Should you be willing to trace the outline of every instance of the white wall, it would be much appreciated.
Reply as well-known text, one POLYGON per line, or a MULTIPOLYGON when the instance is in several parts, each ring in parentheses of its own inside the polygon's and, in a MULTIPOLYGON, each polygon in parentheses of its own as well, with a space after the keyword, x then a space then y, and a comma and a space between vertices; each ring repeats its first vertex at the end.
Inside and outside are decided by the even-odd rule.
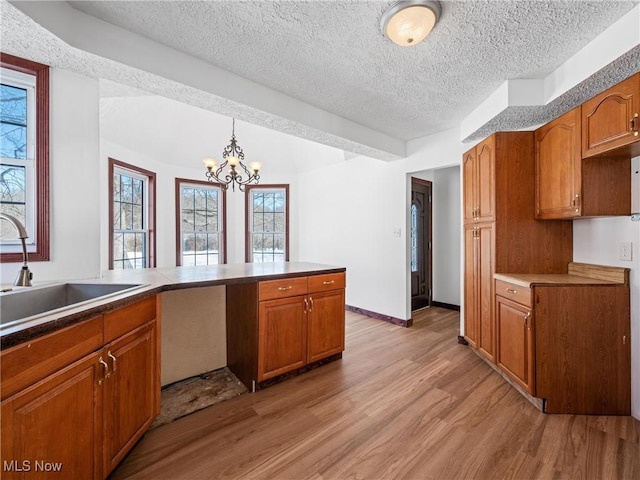
MULTIPOLYGON (((50 226, 51 260, 47 262, 30 262, 30 268, 34 276, 33 282, 96 277, 100 274, 100 224, 101 220, 99 190, 100 183, 99 164, 99 90, 97 81, 61 70, 50 69, 50 162, 51 168, 50 191, 50 226)), ((0 265, 1 283, 13 283, 21 263, 0 265)))
MULTIPOLYGON (((458 138, 457 130, 453 129, 409 143, 411 155, 406 159, 391 163, 381 162, 365 157, 358 157, 311 172, 301 174, 299 178, 300 211, 304 213, 300 221, 300 256, 303 260, 347 266, 347 304, 400 319, 409 319, 411 315, 408 291, 409 279, 409 253, 407 232, 409 228, 410 175, 433 174, 424 171, 444 166, 459 165, 464 147, 458 138), (401 230, 400 237, 394 236, 394 231, 401 230)), ((434 285, 437 280, 434 272, 434 285)))
POLYGON ((433 183, 433 298, 434 301, 460 306, 461 302, 460 276, 461 262, 460 244, 461 240, 461 203, 460 166, 434 170, 433 183))
POLYGON ((632 415, 640 419, 640 222, 632 222, 629 217, 612 217, 610 218, 584 219, 573 220, 574 261, 579 262, 630 268, 631 314, 631 352, 632 374, 632 415), (633 242, 632 261, 619 261, 618 256, 618 250, 619 242, 633 242))

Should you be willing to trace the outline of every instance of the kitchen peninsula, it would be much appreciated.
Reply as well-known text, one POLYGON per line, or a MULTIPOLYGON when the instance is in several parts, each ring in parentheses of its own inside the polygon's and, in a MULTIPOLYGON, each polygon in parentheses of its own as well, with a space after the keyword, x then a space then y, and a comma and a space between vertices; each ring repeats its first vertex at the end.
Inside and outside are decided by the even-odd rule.
MULTIPOLYGON (((105 478, 145 432, 160 409, 160 386, 210 370, 211 361, 224 361, 239 379, 254 390, 287 374, 304 370, 312 365, 340 358, 344 349, 345 268, 307 263, 290 262, 282 264, 247 264, 169 268, 107 272, 97 283, 140 284, 136 288, 3 325, 1 330, 2 460, 20 462, 27 458, 39 458, 62 464, 66 478, 105 478), (56 440, 68 430, 68 438, 78 439, 72 445, 56 440), (202 347, 208 337, 215 345, 202 347), (188 345, 195 337, 201 343, 188 345), (195 362, 179 355, 197 358, 195 362)), ((0 296, 21 294, 20 290, 0 296)))

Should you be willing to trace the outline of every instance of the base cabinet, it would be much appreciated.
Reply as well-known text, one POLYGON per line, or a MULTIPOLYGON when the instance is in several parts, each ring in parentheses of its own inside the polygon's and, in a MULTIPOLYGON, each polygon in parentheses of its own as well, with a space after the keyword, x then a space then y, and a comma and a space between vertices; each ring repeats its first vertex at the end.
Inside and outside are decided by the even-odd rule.
POLYGON ((160 390, 155 296, 142 301, 2 351, 0 358, 2 363, 1 444, 2 478, 70 478, 103 479, 109 474, 144 433, 159 411, 160 390), (14 375, 19 371, 23 374, 19 378, 14 375))
POLYGON ((534 320, 531 308, 511 301, 499 295, 496 296, 497 350, 497 366, 529 394, 535 395, 535 351, 534 320))
POLYGON ((291 372, 344 350, 345 298, 344 292, 345 280, 345 273, 338 273, 288 279, 259 282, 258 357, 258 365, 257 378, 258 382, 291 372))
POLYGON ((105 400, 104 407, 104 443, 105 449, 104 462, 104 473, 109 473, 115 468, 151 424, 157 414, 155 403, 158 388, 156 380, 156 326, 154 320, 113 342, 105 348, 106 354, 105 361, 110 365, 110 373, 103 383, 105 400))
POLYGON ((276 377, 305 368, 310 364, 341 354, 345 347, 345 290, 346 278, 344 271, 326 273, 228 285, 226 289, 226 308, 227 366, 248 389, 253 390, 269 384, 276 377))
POLYGON ((94 353, 28 387, 2 402, 2 479, 51 478, 68 479, 75 478, 102 479, 102 425, 103 399, 102 388, 99 383, 102 376, 102 368, 98 361, 101 353, 94 353))
MULTIPOLYGON (((543 400, 543 408, 546 413, 605 415, 630 415, 631 405, 630 378, 630 300, 628 283, 621 283, 590 281, 566 275, 556 280, 548 275, 542 277, 539 284, 533 284, 529 287, 496 279, 497 365, 514 382, 532 396, 543 400)), ((609 270, 604 278, 613 278, 616 273, 626 269, 606 266, 609 270)), ((570 264, 569 270, 580 267, 570 264)))
POLYGON ((344 289, 315 293, 310 298, 310 306, 307 323, 308 327, 307 363, 318 361, 332 355, 341 353, 344 349, 345 343, 345 296, 344 289))
POLYGON ((305 297, 296 297, 260 302, 259 313, 259 343, 258 366, 258 381, 262 381, 302 367, 306 364, 307 333, 306 308, 305 303, 309 303, 305 297))

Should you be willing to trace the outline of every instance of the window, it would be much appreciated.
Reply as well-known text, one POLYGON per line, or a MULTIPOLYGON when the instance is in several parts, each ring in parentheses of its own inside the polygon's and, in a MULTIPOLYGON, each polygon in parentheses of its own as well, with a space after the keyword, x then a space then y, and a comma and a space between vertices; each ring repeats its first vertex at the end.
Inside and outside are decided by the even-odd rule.
POLYGON ((226 263, 226 246, 224 208, 226 195, 220 184, 176 178, 176 265, 205 265, 226 263))
POLYGON ((288 185, 273 185, 269 186, 247 186, 245 194, 247 212, 246 219, 247 232, 246 239, 246 262, 283 262, 289 260, 289 237, 288 227, 289 221, 288 194, 288 185))
MULTIPOLYGON (((49 222, 49 67, 41 64, 2 53, 0 57, 0 211, 14 216, 24 224, 28 234, 27 247, 30 261, 45 261, 50 259, 49 222)), ((0 262, 22 262, 22 252, 15 228, 3 220, 0 224, 0 262)))
POLYGON ((129 269, 155 267, 155 173, 109 158, 110 195, 109 204, 110 216, 110 240, 109 269, 129 269))

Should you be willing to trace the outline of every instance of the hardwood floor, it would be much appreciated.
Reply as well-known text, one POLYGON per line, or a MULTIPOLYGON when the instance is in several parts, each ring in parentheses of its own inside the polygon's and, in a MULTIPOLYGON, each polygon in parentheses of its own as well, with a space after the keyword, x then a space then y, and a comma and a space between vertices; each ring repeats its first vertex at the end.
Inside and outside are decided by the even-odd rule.
POLYGON ((148 432, 111 477, 115 479, 284 479, 288 480, 369 479, 568 479, 599 480, 640 478, 640 423, 630 417, 607 417, 542 414, 467 347, 457 344, 459 313, 434 307, 416 314, 413 327, 406 329, 347 311, 347 341, 343 359, 253 394, 245 394, 148 432))

